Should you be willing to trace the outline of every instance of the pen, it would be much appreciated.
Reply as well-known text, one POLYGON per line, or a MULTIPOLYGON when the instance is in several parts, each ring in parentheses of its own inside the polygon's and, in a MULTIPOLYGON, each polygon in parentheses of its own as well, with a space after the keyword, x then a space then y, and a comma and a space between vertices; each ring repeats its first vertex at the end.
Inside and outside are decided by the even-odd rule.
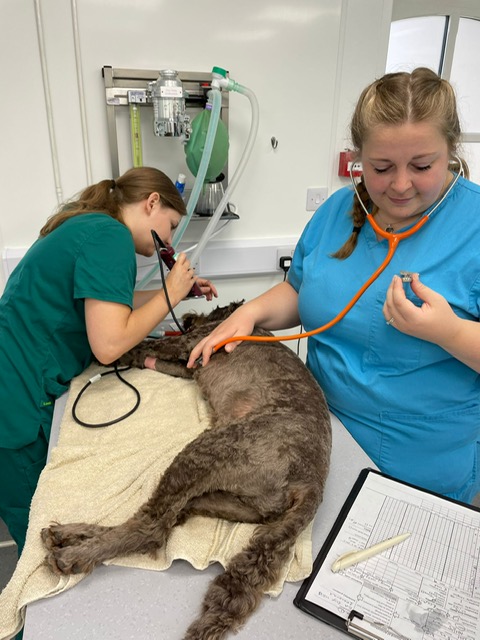
POLYGON ((358 563, 362 562, 390 548, 399 544, 408 538, 412 534, 408 533, 405 533, 388 539, 362 550, 349 552, 341 555, 332 565, 331 569, 334 573, 358 563))

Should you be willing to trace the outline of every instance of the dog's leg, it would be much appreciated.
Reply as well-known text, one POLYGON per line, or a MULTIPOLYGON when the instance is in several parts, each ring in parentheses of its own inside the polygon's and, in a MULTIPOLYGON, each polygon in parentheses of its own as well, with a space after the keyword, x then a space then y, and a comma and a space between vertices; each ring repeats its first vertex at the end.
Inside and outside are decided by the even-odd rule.
POLYGON ((154 556, 157 549, 164 544, 167 534, 175 522, 168 526, 167 518, 163 518, 158 522, 152 518, 145 504, 133 517, 118 526, 106 527, 99 527, 84 523, 60 525, 54 525, 42 531, 42 538, 48 550, 46 559, 48 563, 55 572, 64 574, 89 573, 99 564, 114 557, 136 553, 149 553, 154 556))
POLYGON ((146 358, 145 367, 153 369, 157 371, 171 376, 189 379, 193 379, 194 369, 186 369, 185 363, 167 361, 156 357, 146 358))
POLYGON ((216 491, 194 498, 185 507, 182 512, 183 520, 191 516, 198 515, 215 518, 220 518, 234 522, 259 523, 265 521, 265 515, 261 513, 255 506, 248 504, 248 500, 238 495, 224 491, 216 491))
POLYGON ((321 489, 306 487, 292 492, 292 507, 275 521, 268 524, 260 525, 255 531, 247 548, 232 558, 225 573, 218 576, 211 584, 204 598, 201 615, 188 629, 183 640, 222 640, 229 631, 237 631, 259 604, 263 595, 277 580, 283 565, 288 559, 293 545, 298 536, 313 518, 321 497, 321 489))
POLYGON ((146 341, 124 354, 117 362, 118 365, 129 366, 139 368, 148 368, 175 377, 191 379, 194 373, 194 369, 187 369, 186 364, 188 359, 189 351, 180 343, 169 345, 162 344, 162 340, 157 341, 156 340, 146 341))
POLYGON ((218 435, 210 431, 204 431, 197 439, 190 443, 178 454, 164 474, 150 499, 141 507, 134 516, 122 524, 114 527, 97 527, 87 524, 78 524, 56 525, 42 532, 42 537, 48 550, 47 561, 55 570, 63 574, 89 572, 100 563, 118 556, 136 553, 147 553, 154 554, 157 549, 163 546, 172 528, 182 516, 182 511, 191 500, 213 490, 218 490, 218 478, 225 476, 225 467, 230 465, 230 450, 225 450, 224 454, 212 460, 210 453, 218 435))
POLYGON ((183 363, 184 368, 188 360, 190 351, 193 347, 195 343, 190 336, 179 336, 168 338, 145 340, 121 356, 117 362, 118 364, 140 368, 144 368, 146 357, 157 358, 164 361, 183 363))

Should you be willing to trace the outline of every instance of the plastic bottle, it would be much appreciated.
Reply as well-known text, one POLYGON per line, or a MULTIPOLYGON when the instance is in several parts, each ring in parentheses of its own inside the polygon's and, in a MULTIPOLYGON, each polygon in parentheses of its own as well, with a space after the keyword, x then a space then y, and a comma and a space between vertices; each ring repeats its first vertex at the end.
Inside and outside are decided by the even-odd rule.
POLYGON ((175 183, 175 186, 181 195, 183 196, 185 187, 186 175, 180 172, 175 183))

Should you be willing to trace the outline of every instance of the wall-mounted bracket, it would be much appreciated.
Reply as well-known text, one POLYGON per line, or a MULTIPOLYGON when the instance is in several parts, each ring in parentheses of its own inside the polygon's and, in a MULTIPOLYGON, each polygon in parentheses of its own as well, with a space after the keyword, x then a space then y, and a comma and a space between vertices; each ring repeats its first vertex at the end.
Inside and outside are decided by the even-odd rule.
MULTIPOLYGON (((148 86, 149 82, 156 81, 160 74, 160 70, 151 70, 116 68, 109 66, 104 66, 101 71, 104 78, 109 146, 113 179, 120 175, 120 168, 116 114, 116 108, 127 107, 134 102, 141 107, 152 107, 152 103, 149 93, 148 86)), ((198 72, 178 71, 178 76, 184 86, 186 107, 194 112, 204 108, 207 100, 207 94, 210 87, 212 76, 210 72, 198 72)), ((222 100, 220 116, 228 129, 229 111, 229 95, 227 91, 222 91, 222 100)), ((225 176, 225 184, 228 184, 228 163, 223 172, 225 176)))

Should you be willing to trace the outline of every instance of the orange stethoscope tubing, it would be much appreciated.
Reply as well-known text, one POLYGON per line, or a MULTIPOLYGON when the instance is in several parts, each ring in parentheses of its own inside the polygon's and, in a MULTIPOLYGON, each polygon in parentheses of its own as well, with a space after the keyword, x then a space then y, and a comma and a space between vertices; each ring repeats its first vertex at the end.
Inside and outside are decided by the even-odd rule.
POLYGON ((401 233, 393 234, 385 231, 379 227, 371 214, 367 214, 367 218, 377 234, 388 240, 389 249, 383 262, 378 268, 362 286, 340 313, 327 323, 316 329, 308 332, 285 336, 236 336, 223 340, 214 347, 213 352, 215 353, 227 344, 231 342, 244 341, 267 342, 285 341, 303 338, 318 334, 327 330, 336 324, 347 314, 360 298, 363 294, 385 269, 391 261, 399 243, 403 239, 412 235, 422 227, 429 219, 429 215, 424 216, 410 229, 401 233))
POLYGON ((350 175, 355 193, 365 211, 367 219, 376 233, 388 241, 388 252, 383 262, 379 267, 362 286, 341 312, 330 321, 324 325, 314 330, 307 332, 286 336, 234 336, 220 342, 214 347, 213 352, 214 354, 228 343, 244 341, 267 342, 285 341, 303 338, 318 334, 327 330, 340 321, 351 309, 369 287, 379 276, 385 269, 391 261, 400 241, 411 236, 415 233, 427 222, 431 216, 443 202, 452 190, 459 179, 463 174, 463 166, 459 159, 460 172, 455 177, 444 194, 432 208, 428 213, 424 214, 420 220, 411 228, 401 233, 394 233, 388 232, 380 228, 372 215, 366 209, 358 193, 352 173, 352 167, 350 170, 350 175))

